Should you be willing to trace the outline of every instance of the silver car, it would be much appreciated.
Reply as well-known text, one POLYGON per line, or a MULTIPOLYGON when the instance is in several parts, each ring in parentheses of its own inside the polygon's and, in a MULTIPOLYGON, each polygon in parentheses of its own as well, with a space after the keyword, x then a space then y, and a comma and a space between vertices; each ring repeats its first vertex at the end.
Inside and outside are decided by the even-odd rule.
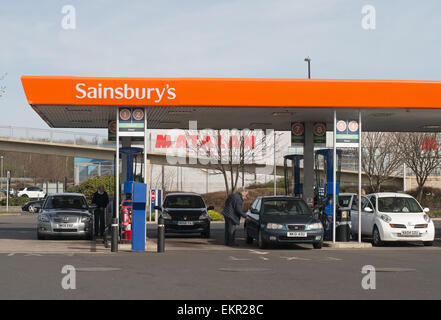
POLYGON ((94 208, 88 206, 85 196, 81 194, 71 193, 49 194, 41 207, 38 217, 37 232, 37 236, 40 241, 50 236, 72 236, 90 239, 93 237, 93 215, 90 211, 94 208))

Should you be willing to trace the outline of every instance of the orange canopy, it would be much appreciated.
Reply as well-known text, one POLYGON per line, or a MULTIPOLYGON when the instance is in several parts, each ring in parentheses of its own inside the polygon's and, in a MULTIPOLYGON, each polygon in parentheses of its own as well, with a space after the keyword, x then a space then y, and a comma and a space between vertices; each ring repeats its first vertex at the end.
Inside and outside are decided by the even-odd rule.
POLYGON ((222 107, 267 107, 302 108, 306 107, 337 108, 396 108, 419 109, 441 109, 441 81, 364 80, 299 79, 247 79, 211 78, 124 78, 90 77, 40 76, 22 76, 22 82, 27 99, 30 105, 97 106, 101 105, 114 106, 199 106, 222 107))

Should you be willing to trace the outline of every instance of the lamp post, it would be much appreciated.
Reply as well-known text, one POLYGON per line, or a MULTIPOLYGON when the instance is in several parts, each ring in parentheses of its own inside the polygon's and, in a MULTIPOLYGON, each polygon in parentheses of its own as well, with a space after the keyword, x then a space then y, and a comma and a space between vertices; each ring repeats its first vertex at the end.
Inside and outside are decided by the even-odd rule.
POLYGON ((308 63, 308 79, 311 79, 311 75, 310 68, 311 60, 312 60, 309 56, 305 58, 304 61, 308 63))
POLYGON ((4 156, 0 156, 1 166, 0 172, 1 176, 1 184, 0 188, 3 189, 3 164, 4 156))

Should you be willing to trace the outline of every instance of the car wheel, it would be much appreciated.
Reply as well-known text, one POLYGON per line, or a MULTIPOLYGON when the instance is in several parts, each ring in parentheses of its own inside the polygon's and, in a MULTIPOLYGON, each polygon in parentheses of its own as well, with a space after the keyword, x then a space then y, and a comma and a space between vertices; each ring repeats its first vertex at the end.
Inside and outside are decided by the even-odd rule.
POLYGON ((44 240, 47 238, 38 232, 37 233, 37 239, 40 240, 44 240))
POLYGON ((201 233, 202 238, 210 238, 210 229, 207 230, 201 233))
POLYGON ((29 205, 28 210, 28 212, 33 214, 34 212, 35 214, 35 209, 34 205, 29 205))
POLYGON ((249 236, 248 232, 246 230, 246 243, 248 244, 252 244, 253 242, 253 237, 249 236))
POLYGON ((423 246, 433 246, 433 241, 426 241, 422 243, 425 245, 423 246))
POLYGON ((260 249, 264 249, 267 248, 267 244, 263 238, 261 230, 259 230, 258 237, 258 245, 260 249))
POLYGON ((27 194, 24 194, 20 197, 25 198, 29 198, 27 194))
POLYGON ((372 238, 372 242, 373 246, 374 246, 378 247, 383 245, 379 231, 377 227, 375 226, 373 231, 372 238))
POLYGON ((321 241, 319 242, 313 243, 313 248, 316 249, 321 249, 322 247, 322 242, 321 241))

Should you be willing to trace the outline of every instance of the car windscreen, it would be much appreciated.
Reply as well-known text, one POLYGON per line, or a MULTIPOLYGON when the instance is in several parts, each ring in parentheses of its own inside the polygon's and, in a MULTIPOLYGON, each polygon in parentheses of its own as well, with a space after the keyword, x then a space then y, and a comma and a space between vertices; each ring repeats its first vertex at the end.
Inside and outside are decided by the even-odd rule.
POLYGON ((352 196, 339 196, 338 199, 339 206, 344 207, 349 207, 350 205, 351 200, 352 196))
POLYGON ((200 196, 188 195, 176 195, 172 196, 167 196, 164 203, 164 207, 167 208, 182 208, 186 209, 195 208, 205 208, 205 204, 200 196))
POLYGON ((378 209, 380 212, 391 213, 419 213, 423 211, 420 206, 416 200, 412 198, 404 197, 378 197, 378 209))
POLYGON ((264 200, 262 213, 265 215, 312 215, 311 211, 303 200, 291 199, 278 199, 274 200, 273 199, 269 200, 264 200))
POLYGON ((45 209, 88 209, 88 206, 86 201, 84 197, 80 196, 61 195, 59 196, 52 196, 48 197, 45 203, 45 209))

